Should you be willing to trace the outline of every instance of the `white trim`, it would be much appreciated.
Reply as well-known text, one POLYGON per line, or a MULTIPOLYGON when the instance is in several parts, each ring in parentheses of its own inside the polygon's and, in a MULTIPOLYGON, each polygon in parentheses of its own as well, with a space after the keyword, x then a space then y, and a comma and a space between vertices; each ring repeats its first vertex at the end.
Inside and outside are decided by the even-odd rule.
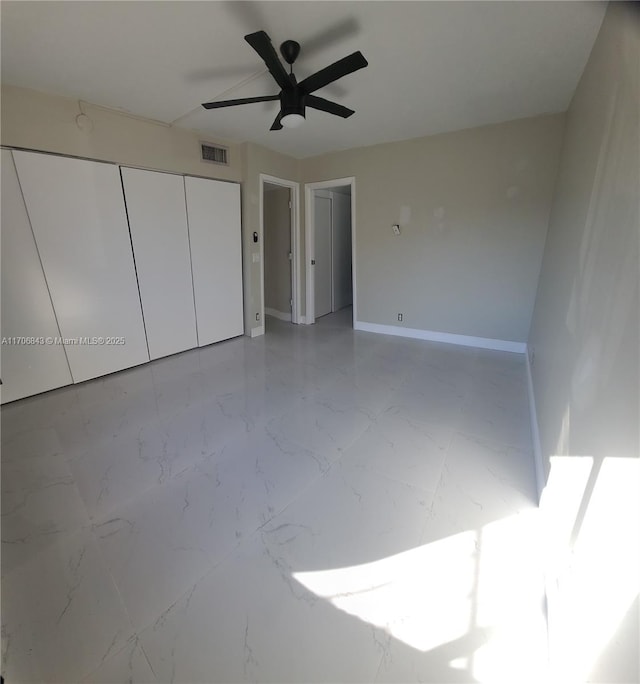
POLYGON ((526 343, 448 333, 418 329, 356 321, 353 329, 370 332, 411 338, 479 348, 526 354, 526 343))
POLYGON ((539 504, 545 484, 544 470, 538 420, 535 399, 531 366, 530 357, 527 349, 526 358, 526 363, 527 381, 532 439, 534 454, 534 461, 538 501, 539 504))
POLYGON ((311 267, 311 261, 315 258, 314 249, 314 237, 315 233, 313 203, 314 191, 340 186, 350 185, 351 191, 351 220, 352 242, 352 291, 353 325, 356 330, 357 315, 356 276, 356 180, 354 176, 305 184, 305 262, 306 284, 306 310, 305 323, 310 324, 316 323, 314 307, 315 293, 313 271, 311 267))
POLYGON ((275 309, 269 307, 265 307, 264 311, 265 315, 268 315, 284 321, 291 322, 292 317, 291 312, 282 312, 275 309))
MULTIPOLYGON (((263 243, 264 233, 264 184, 267 183, 289 188, 291 192, 291 248, 292 256, 291 297, 293 302, 290 320, 295 323, 301 323, 300 316, 299 294, 302 290, 301 283, 301 274, 299 253, 300 235, 300 184, 297 182, 279 178, 271 175, 259 173, 259 241, 260 263, 260 311, 262 320, 265 314, 264 295, 264 247, 263 243)), ((264 326, 262 328, 264 334, 264 326)))
POLYGON ((250 329, 250 337, 252 338, 264 335, 265 331, 264 325, 250 329))

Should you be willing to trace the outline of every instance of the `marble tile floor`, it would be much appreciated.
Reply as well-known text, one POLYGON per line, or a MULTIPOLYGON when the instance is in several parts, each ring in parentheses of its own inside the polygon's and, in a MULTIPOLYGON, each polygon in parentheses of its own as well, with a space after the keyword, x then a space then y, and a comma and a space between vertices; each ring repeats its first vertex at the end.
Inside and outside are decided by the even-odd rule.
POLYGON ((240 338, 181 354, 100 379, 2 407, 2 672, 6 682, 178 683, 261 682, 542 682, 546 639, 534 475, 523 356, 352 331, 349 309, 320 319, 315 326, 295 326, 268 318, 264 338, 240 338))

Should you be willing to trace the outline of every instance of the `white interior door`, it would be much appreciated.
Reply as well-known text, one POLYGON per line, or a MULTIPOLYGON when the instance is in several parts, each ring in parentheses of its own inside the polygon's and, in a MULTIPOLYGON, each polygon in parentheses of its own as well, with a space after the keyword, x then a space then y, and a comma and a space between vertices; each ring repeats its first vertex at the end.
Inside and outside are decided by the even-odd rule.
POLYGON ((337 311, 352 304, 352 273, 351 206, 350 195, 334 192, 332 198, 332 227, 333 275, 333 301, 332 310, 337 311))
POLYGON ((193 281, 198 332, 198 344, 202 346, 243 334, 244 330, 243 310, 240 197, 240 188, 239 184, 189 177, 185 177, 188 221, 192 260, 193 281))
POLYGON ((316 192, 314 199, 314 230, 315 236, 314 240, 315 252, 314 280, 315 314, 316 319, 331 312, 332 307, 332 199, 320 195, 316 192))
POLYGON ((149 360, 119 169, 116 165, 27 152, 14 152, 16 168, 62 336, 77 341, 65 346, 72 375, 75 382, 97 377, 142 363, 149 360))
POLYGON ((150 357, 154 359, 196 347, 197 341, 192 275, 185 200, 184 178, 177 175, 123 167, 121 170, 138 280, 150 357))
POLYGON ((7 402, 73 383, 63 345, 54 339, 61 337, 33 236, 11 154, 9 150, 1 150, 1 213, 2 235, 1 280, 2 326, 0 334, 9 344, 3 344, 1 353, 2 403, 7 402), (38 341, 34 344, 26 343, 29 339, 38 341))

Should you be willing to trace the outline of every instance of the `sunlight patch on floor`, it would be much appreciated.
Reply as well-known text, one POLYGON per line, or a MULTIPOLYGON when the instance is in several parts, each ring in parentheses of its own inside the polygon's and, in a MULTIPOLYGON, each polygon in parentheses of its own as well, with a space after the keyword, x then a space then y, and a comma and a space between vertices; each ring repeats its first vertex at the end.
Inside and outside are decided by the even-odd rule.
POLYGON ((452 668, 466 671, 479 682, 540 682, 546 671, 546 633, 542 597, 543 583, 539 552, 539 518, 536 509, 486 525, 478 531, 470 530, 376 561, 346 568, 294 573, 294 578, 315 594, 330 601, 336 608, 382 629, 411 647, 426 652, 457 640, 472 632, 481 632, 481 647, 449 662, 452 668))

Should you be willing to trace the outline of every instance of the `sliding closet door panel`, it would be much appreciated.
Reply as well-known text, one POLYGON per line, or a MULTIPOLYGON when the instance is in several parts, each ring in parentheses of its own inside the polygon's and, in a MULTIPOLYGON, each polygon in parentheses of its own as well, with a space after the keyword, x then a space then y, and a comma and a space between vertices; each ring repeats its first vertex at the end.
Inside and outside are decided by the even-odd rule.
POLYGON ((73 380, 77 382, 103 375, 142 363, 149 360, 119 170, 115 165, 27 152, 14 152, 17 172, 62 336, 76 342, 65 345, 73 380))
POLYGON ((238 184, 187 177, 185 181, 191 250, 199 345, 201 346, 244 334, 243 311, 240 206, 240 188, 238 184))
POLYGON ((121 168, 132 240, 150 356, 155 359, 198 346, 189 243, 185 202, 184 180, 182 176, 128 168, 121 168))
POLYGON ((1 150, 1 193, 2 197, 1 212, 2 235, 1 242, 1 299, 2 309, 1 332, 3 343, 1 352, 2 402, 7 402, 73 383, 64 350, 59 340, 60 334, 27 214, 10 150, 1 150))

